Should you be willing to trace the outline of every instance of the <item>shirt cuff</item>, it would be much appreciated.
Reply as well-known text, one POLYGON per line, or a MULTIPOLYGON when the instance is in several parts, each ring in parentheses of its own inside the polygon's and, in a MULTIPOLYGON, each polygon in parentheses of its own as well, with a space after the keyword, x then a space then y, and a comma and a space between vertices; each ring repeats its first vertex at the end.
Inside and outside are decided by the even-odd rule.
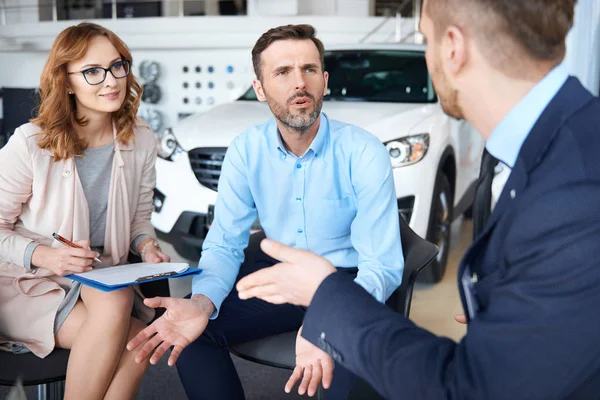
POLYGON ((137 256, 141 256, 138 252, 138 247, 141 242, 148 238, 152 238, 153 239, 151 235, 145 234, 139 234, 131 243, 130 248, 130 252, 137 256))
POLYGON ((37 267, 31 265, 32 256, 34 251, 40 244, 41 243, 32 242, 26 247, 24 255, 23 265, 26 269, 30 271, 34 271, 37 267))
POLYGON ((383 299, 383 290, 375 285, 373 281, 364 277, 365 276, 361 276, 354 279, 354 282, 360 286, 379 302, 384 304, 387 299, 383 299))
MULTIPOLYGON (((220 308, 224 300, 229 294, 232 290, 226 290, 211 282, 206 277, 202 277, 205 279, 201 280, 194 279, 192 285, 192 295, 200 294, 205 296, 212 301, 215 307, 215 310, 209 319, 213 320, 217 318, 219 314, 220 308)), ((200 278, 202 274, 195 277, 196 278, 200 278)))

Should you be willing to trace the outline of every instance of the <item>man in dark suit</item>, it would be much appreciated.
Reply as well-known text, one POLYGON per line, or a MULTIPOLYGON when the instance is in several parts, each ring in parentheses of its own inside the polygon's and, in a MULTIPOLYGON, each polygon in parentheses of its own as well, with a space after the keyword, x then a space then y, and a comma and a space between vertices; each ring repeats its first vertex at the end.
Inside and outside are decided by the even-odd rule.
POLYGON ((468 322, 467 335, 458 343, 436 336, 373 300, 370 295, 335 270, 322 258, 266 240, 261 244, 266 253, 285 262, 251 275, 237 283, 241 298, 259 297, 275 303, 284 302, 310 306, 305 317, 303 336, 332 355, 337 362, 365 379, 387 398, 418 399, 600 399, 600 156, 600 101, 585 90, 576 78, 568 77, 561 64, 565 53, 565 38, 573 22, 575 0, 425 0, 420 27, 429 42, 427 53, 428 65, 443 108, 448 114, 470 121, 486 139, 486 151, 513 169, 490 216, 461 263, 458 275, 460 294, 468 322))

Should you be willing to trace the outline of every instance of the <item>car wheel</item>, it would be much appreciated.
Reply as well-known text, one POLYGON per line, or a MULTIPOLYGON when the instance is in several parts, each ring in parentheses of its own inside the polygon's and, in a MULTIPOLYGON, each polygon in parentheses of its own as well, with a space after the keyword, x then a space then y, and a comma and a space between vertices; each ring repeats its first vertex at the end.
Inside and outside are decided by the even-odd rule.
POLYGON ((426 239, 438 246, 439 250, 438 254, 431 264, 419 274, 419 281, 430 283, 437 283, 443 278, 446 268, 450 247, 451 225, 453 214, 453 193, 448 179, 444 173, 439 172, 436 179, 426 239))

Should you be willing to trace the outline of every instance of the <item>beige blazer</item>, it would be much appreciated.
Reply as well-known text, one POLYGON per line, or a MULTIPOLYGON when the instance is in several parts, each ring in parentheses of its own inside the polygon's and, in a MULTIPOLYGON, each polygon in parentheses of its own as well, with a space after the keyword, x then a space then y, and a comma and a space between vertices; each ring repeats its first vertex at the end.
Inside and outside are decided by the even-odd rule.
MULTIPOLYGON (((53 231, 70 240, 89 240, 89 215, 88 206, 73 158, 54 163, 52 151, 39 148, 37 144, 40 128, 29 123, 19 127, 4 148, 0 149, 0 343, 14 342, 24 344, 39 357, 46 357, 54 348, 54 322, 57 310, 65 295, 63 287, 68 287, 71 281, 42 268, 29 271, 23 266, 25 249, 33 241, 55 247, 62 246, 51 238, 53 231)), ((140 119, 134 131, 135 137, 125 146, 115 140, 115 152, 110 184, 103 260, 113 265, 126 264, 130 242, 141 233, 156 237, 150 219, 153 208, 152 200, 156 177, 155 168, 156 152, 152 130, 140 119)), ((140 297, 136 296, 135 306, 139 317, 146 322, 152 318, 154 311, 143 305, 140 297)))

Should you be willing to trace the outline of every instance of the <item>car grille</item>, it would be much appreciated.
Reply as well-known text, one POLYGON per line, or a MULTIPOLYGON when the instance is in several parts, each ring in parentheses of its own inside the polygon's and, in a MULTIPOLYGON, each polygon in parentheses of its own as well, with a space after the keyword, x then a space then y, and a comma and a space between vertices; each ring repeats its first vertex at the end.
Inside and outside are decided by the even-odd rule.
POLYGON ((208 188, 217 191, 219 176, 220 178, 221 169, 227 148, 198 148, 191 150, 188 154, 191 167, 199 183, 208 188))

